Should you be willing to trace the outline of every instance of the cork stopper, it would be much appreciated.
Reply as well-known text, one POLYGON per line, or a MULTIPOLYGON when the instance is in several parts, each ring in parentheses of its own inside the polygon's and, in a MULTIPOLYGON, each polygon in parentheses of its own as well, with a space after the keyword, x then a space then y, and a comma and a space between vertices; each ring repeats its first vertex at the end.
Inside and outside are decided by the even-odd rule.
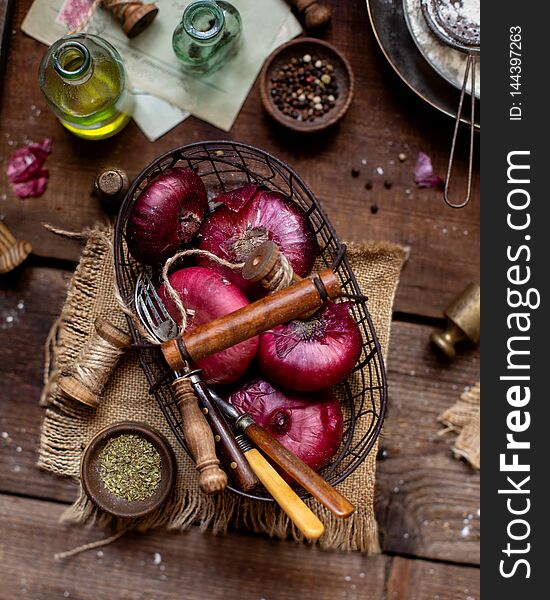
POLYGON ((327 25, 331 18, 331 9, 328 7, 322 4, 317 0, 289 0, 290 4, 294 6, 298 12, 302 15, 305 27, 308 29, 314 29, 323 27, 327 25))
POLYGON ((111 209, 118 209, 129 188, 129 179, 127 174, 122 170, 111 166, 100 171, 97 175, 94 181, 94 194, 111 209))
POLYGON ((129 4, 122 16, 122 22, 123 30, 127 37, 132 38, 136 36, 146 29, 151 24, 158 12, 158 8, 153 3, 144 5, 137 3, 135 4, 129 4))
POLYGON ((317 29, 326 26, 331 19, 331 12, 330 8, 315 2, 306 9, 304 15, 304 23, 307 29, 317 29))
POLYGON ((12 270, 23 262, 32 251, 32 247, 30 243, 24 240, 17 240, 2 221, 0 221, 0 274, 6 273, 12 270))

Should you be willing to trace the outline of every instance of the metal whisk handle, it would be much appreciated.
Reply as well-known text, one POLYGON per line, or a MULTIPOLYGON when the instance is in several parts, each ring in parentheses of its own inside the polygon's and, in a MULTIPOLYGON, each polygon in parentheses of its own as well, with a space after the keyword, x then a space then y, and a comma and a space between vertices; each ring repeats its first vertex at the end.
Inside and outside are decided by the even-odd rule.
POLYGON ((452 208, 461 208, 467 205, 471 196, 474 146, 475 120, 475 80, 476 54, 470 53, 467 57, 465 72, 457 113, 451 147, 447 171, 445 180, 444 197, 446 204, 452 208), (470 128, 470 137, 467 187, 466 194, 462 202, 456 204, 451 202, 449 198, 449 190, 454 159, 455 150, 457 138, 468 80, 469 75, 471 85, 470 89, 471 101, 470 128))

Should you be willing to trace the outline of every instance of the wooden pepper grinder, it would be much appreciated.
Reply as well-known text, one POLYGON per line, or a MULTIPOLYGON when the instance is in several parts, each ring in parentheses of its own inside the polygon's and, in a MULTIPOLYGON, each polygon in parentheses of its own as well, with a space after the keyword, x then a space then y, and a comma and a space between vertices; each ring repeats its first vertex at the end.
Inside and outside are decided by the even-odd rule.
POLYGON ((441 350, 448 357, 453 359, 456 355, 455 345, 461 341, 468 341, 475 344, 480 343, 480 285, 477 283, 470 283, 462 292, 447 308, 444 313, 447 320, 447 327, 445 332, 437 331, 432 333, 431 340, 435 346, 441 350))
POLYGON ((31 244, 24 240, 17 240, 12 234, 4 223, 0 220, 0 274, 6 273, 12 270, 24 261, 31 252, 32 248, 31 244))
POLYGON ((297 10, 303 20, 304 24, 307 29, 315 29, 327 25, 331 18, 331 10, 322 4, 317 0, 288 0, 289 4, 297 10))

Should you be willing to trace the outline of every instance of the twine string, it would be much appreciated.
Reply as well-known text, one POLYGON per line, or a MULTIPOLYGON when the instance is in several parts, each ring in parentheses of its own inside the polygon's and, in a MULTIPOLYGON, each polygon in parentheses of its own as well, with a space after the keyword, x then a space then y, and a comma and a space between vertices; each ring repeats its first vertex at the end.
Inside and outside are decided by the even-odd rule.
POLYGON ((294 272, 292 266, 285 255, 281 252, 279 252, 277 263, 274 269, 265 277, 261 281, 261 285, 265 288, 271 291, 278 291, 288 287, 293 283, 294 272))
POLYGON ((77 555, 83 552, 104 546, 110 544, 118 539, 124 535, 131 527, 125 528, 118 532, 104 539, 89 543, 81 545, 70 550, 54 554, 54 560, 61 560, 73 556, 77 555))
POLYGON ((81 350, 74 364, 73 377, 93 393, 99 397, 120 357, 126 349, 117 347, 100 336, 95 330, 81 350))
POLYGON ((189 311, 185 308, 179 295, 169 281, 168 272, 174 262, 186 256, 198 256, 209 259, 218 264, 232 270, 241 270, 245 263, 234 263, 217 256, 209 251, 198 249, 190 249, 178 252, 167 260, 162 271, 162 279, 169 297, 174 302, 180 314, 180 323, 178 327, 179 335, 183 334, 187 326, 187 317, 189 311))

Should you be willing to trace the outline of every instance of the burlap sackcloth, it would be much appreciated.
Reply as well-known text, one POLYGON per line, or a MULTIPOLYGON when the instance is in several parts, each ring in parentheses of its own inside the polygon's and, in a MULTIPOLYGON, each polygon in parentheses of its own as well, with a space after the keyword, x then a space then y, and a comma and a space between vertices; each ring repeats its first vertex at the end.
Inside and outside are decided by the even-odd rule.
POLYGON ((454 455, 458 458, 465 458, 474 469, 480 470, 480 383, 478 382, 471 387, 466 389, 461 395, 460 399, 450 408, 445 411, 438 417, 438 421, 445 425, 443 432, 452 431, 458 434, 452 449, 454 455))
MULTIPOLYGON (((110 240, 112 233, 93 229, 89 234, 80 262, 70 283, 66 302, 59 319, 52 329, 46 359, 45 385, 42 402, 46 407, 39 445, 38 466, 60 475, 78 478, 81 453, 86 444, 97 431, 114 422, 128 420, 145 422, 161 431, 170 441, 178 459, 178 476, 171 499, 154 514, 130 525, 101 512, 82 494, 64 515, 64 520, 79 523, 111 525, 117 530, 131 526, 140 530, 161 526, 174 530, 182 530, 194 524, 220 532, 231 526, 266 533, 271 536, 301 538, 301 534, 275 504, 248 500, 228 491, 215 498, 204 496, 198 488, 196 471, 192 462, 176 441, 153 396, 149 395, 147 381, 139 366, 136 351, 130 351, 122 358, 104 390, 99 408, 93 410, 66 399, 56 390, 56 380, 59 374, 68 371, 81 348, 92 331, 94 318, 99 315, 107 316, 114 324, 127 329, 127 323, 114 298, 114 270, 110 240)), ((358 507, 354 516, 344 520, 336 519, 317 502, 307 501, 325 524, 325 533, 318 542, 325 548, 362 551, 369 553, 379 552, 378 533, 373 509, 376 450, 375 446, 365 460, 338 488, 358 507)), ((363 291, 368 297, 368 306, 385 358, 389 340, 393 301, 401 270, 408 252, 398 245, 382 242, 363 245, 349 244, 348 257, 363 291)), ((351 382, 353 388, 359 385, 358 379, 351 382)), ((368 419, 364 419, 364 427, 368 426, 368 419)))

